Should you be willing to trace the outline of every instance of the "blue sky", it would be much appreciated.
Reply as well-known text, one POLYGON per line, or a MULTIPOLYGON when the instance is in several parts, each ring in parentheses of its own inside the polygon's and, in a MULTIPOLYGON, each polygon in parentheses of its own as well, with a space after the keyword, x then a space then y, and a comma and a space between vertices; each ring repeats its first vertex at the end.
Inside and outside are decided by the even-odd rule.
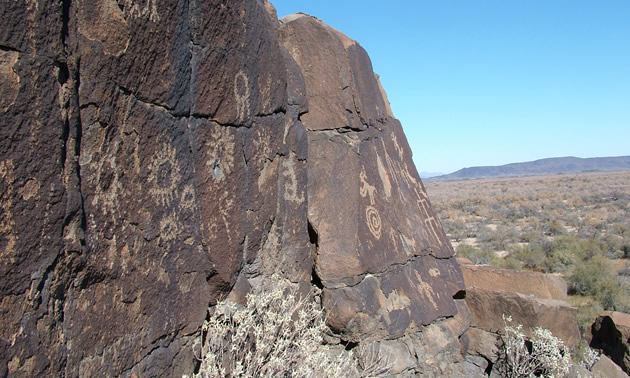
POLYGON ((300 11, 317 17, 359 42, 367 51, 388 95, 394 114, 402 123, 413 152, 418 171, 448 173, 464 167, 484 165, 498 165, 550 157, 570 156, 587 157, 630 155, 630 1, 538 0, 517 1, 497 0, 443 0, 439 1, 405 0, 387 2, 368 0, 272 0, 280 17, 300 11))

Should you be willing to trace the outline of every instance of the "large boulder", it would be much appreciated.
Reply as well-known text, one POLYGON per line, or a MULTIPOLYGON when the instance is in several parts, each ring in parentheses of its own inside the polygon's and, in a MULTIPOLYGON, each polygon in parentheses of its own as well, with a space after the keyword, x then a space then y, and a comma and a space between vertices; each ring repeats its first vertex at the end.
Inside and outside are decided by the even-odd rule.
POLYGON ((400 124, 392 115, 366 52, 359 44, 315 18, 300 14, 283 18, 278 32, 281 41, 301 69, 304 76, 309 112, 300 117, 308 133, 308 218, 313 239, 316 243, 314 274, 323 289, 324 305, 329 323, 347 341, 357 342, 366 338, 395 338, 420 329, 439 318, 456 315, 457 309, 453 297, 464 288, 460 269, 453 256, 453 251, 432 208, 411 158, 411 152, 400 124))
POLYGON ((467 289, 466 302, 471 311, 472 317, 471 327, 478 328, 491 333, 499 334, 503 332, 504 324, 503 316, 511 316, 513 324, 519 324, 523 326, 523 332, 529 337, 533 336, 533 331, 538 327, 550 330, 554 336, 558 337, 570 348, 575 347, 581 338, 577 322, 577 309, 562 301, 538 298, 517 293, 509 293, 475 288, 467 289))
POLYGON ((627 373, 630 373, 630 314, 613 311, 609 311, 600 315, 596 320, 591 327, 590 334, 586 336, 590 339, 590 346, 594 348, 600 349, 627 373))
POLYGON ((262 1, 160 1, 141 2, 100 0, 64 2, 3 2, 0 59, 2 117, 0 121, 0 252, 3 260, 0 266, 0 376, 113 376, 124 375, 167 376, 193 372, 196 363, 192 348, 211 305, 231 288, 243 266, 261 258, 268 265, 275 265, 294 280, 310 280, 312 260, 306 218, 306 180, 307 136, 297 117, 307 106, 294 95, 289 105, 289 93, 299 93, 304 84, 289 56, 279 46, 274 27, 262 1))
POLYGON ((532 338, 536 328, 548 329, 570 348, 576 347, 581 338, 577 322, 577 309, 565 302, 567 285, 561 277, 541 273, 517 271, 488 266, 478 266, 462 263, 462 271, 466 288, 466 296, 465 301, 471 314, 470 326, 462 337, 462 342, 466 355, 465 369, 468 375, 477 375, 490 372, 492 377, 497 375, 494 365, 501 356, 501 338, 505 333, 505 325, 515 326, 521 325, 526 338, 532 338))
POLYGON ((393 372, 425 371, 435 375, 458 372, 459 337, 467 329, 471 317, 462 301, 464 287, 461 272, 411 159, 411 152, 399 121, 395 120, 366 52, 357 43, 312 17, 300 15, 278 22, 273 7, 264 0, 153 1, 109 0, 37 1, 3 1, 0 9, 4 25, 0 31, 0 224, 0 376, 175 376, 193 372, 198 365, 193 347, 198 342, 207 311, 221 297, 241 301, 250 288, 269 275, 277 273, 307 290, 314 284, 322 289, 324 310, 335 333, 330 342, 379 342, 395 356, 404 342, 409 353, 394 362, 393 372))
POLYGON ((505 326, 504 317, 512 317, 512 325, 521 324, 527 337, 531 337, 537 327, 548 329, 568 346, 573 347, 578 343, 581 337, 577 323, 577 310, 564 301, 567 297, 567 284, 561 277, 534 272, 517 271, 488 266, 477 266, 461 264, 466 290, 466 301, 471 313, 471 327, 464 336, 467 353, 472 356, 481 356, 491 362, 497 361, 498 353, 497 344, 505 326))

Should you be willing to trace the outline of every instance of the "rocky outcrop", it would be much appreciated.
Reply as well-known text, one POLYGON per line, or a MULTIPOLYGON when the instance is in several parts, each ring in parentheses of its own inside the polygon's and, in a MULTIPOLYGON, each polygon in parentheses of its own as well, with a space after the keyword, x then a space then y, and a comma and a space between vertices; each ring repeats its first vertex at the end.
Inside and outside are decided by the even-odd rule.
POLYGON ((536 272, 526 271, 518 271, 507 269, 503 269, 492 266, 479 266, 462 264, 461 267, 465 283, 467 288, 477 288, 505 292, 515 292, 544 299, 567 300, 567 284, 561 277, 553 275, 536 272))
POLYGON ((463 336, 467 359, 466 367, 474 374, 484 371, 490 371, 499 356, 500 335, 504 333, 505 317, 512 317, 511 325, 522 325, 522 332, 528 337, 532 337, 536 328, 548 329, 570 348, 575 347, 581 338, 577 322, 577 309, 564 302, 567 286, 562 278, 535 272, 524 272, 484 266, 461 265, 466 287, 466 303, 471 313, 470 327, 463 336))
POLYGON ((597 363, 592 367, 590 376, 591 375, 595 377, 608 378, 625 378, 629 375, 610 359, 606 356, 602 355, 597 363))
POLYGON ((395 119, 365 51, 356 43, 312 17, 296 16, 278 23, 272 6, 262 0, 192 1, 80 0, 56 2, 2 2, 0 13, 4 22, 0 35, 0 193, 0 315, 0 376, 173 376, 193 372, 197 363, 192 350, 210 306, 230 291, 237 301, 266 274, 278 273, 307 289, 312 284, 322 287, 324 307, 337 342, 371 341, 390 351, 408 349, 407 359, 395 362, 399 372, 454 373, 460 360, 458 338, 468 326, 461 299, 463 287, 462 275, 411 159, 411 153, 400 124, 395 119))
POLYGON ((311 262, 306 217, 306 135, 297 117, 301 106, 289 104, 287 89, 292 74, 261 2, 249 1, 164 2, 104 1, 2 3, 2 18, 12 23, 1 31, 3 81, 0 174, 2 217, 0 235, 2 254, 0 324, 2 375, 177 375, 194 370, 193 345, 210 304, 231 288, 241 267, 270 249, 290 260, 301 253, 304 260, 294 261, 287 274, 296 280, 310 280, 311 262))
POLYGON ((493 333, 500 333, 504 326, 503 315, 512 317, 513 324, 519 324, 523 326, 523 333, 531 337, 534 330, 538 327, 550 330, 554 336, 558 337, 570 348, 576 346, 581 337, 577 323, 577 309, 562 301, 537 298, 517 293, 507 293, 475 288, 467 289, 466 302, 472 314, 472 321, 471 326, 493 333))
POLYGON ((453 251, 430 205, 425 191, 411 159, 411 152, 399 122, 387 113, 387 99, 383 94, 366 52, 355 42, 315 18, 304 15, 294 15, 281 20, 279 31, 280 39, 304 74, 309 111, 300 118, 308 131, 308 217, 313 237, 316 241, 315 272, 324 292, 324 306, 328 313, 330 325, 347 340, 356 342, 370 337, 396 338, 429 324, 441 317, 452 316, 457 313, 454 297, 463 287, 460 270, 453 256, 453 251))
POLYGON ((622 368, 625 373, 630 373, 630 315, 624 313, 613 311, 607 311, 598 317, 591 327, 590 334, 587 335, 591 347, 600 349, 615 363, 622 368))

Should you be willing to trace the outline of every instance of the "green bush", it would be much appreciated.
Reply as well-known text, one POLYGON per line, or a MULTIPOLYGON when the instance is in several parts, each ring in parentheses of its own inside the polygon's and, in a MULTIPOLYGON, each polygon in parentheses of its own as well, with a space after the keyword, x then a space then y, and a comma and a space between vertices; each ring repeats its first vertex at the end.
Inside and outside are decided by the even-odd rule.
POLYGON ((459 244, 456 250, 458 257, 464 257, 472 261, 476 265, 497 265, 498 261, 500 260, 497 256, 495 252, 487 250, 481 250, 472 246, 465 244, 459 244))

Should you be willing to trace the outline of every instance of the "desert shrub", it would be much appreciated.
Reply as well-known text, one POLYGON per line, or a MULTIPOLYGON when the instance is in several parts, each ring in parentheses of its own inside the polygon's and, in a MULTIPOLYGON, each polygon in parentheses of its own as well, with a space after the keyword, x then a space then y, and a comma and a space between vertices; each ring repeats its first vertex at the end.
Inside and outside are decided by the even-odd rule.
POLYGON ((504 316, 504 333, 499 359, 497 363, 500 372, 506 378, 539 376, 548 377, 561 377, 568 373, 571 363, 570 353, 561 340, 553 336, 549 330, 538 328, 534 329, 534 336, 527 341, 520 325, 511 325, 512 318, 504 316))
POLYGON ((247 305, 239 306, 229 302, 219 302, 203 328, 205 338, 202 342, 201 362, 198 377, 250 377, 271 376, 294 377, 332 377, 352 375, 356 366, 351 356, 342 350, 336 356, 327 348, 322 345, 322 337, 327 328, 325 324, 321 308, 312 300, 298 299, 295 290, 284 280, 274 277, 268 286, 253 290, 247 297, 247 305))
POLYGON ((586 370, 591 371, 594 366, 599 360, 601 355, 601 351, 590 348, 586 341, 583 338, 574 349, 572 354, 574 362, 579 365, 585 368, 586 370))
POLYGON ((500 267, 505 269, 520 270, 521 270, 523 266, 523 263, 514 257, 510 255, 509 255, 496 262, 496 264, 500 267))
POLYGON ((472 261, 476 265, 496 265, 498 258, 495 252, 487 250, 482 250, 466 244, 459 244, 456 250, 457 257, 463 257, 467 258, 472 261))
POLYGON ((480 230, 478 234, 478 241, 484 248, 496 251, 505 250, 519 238, 519 234, 513 226, 498 225, 495 231, 488 227, 485 227, 480 230))
POLYGON ((525 246, 515 245, 511 247, 510 255, 522 262, 524 268, 536 271, 546 271, 544 270, 546 255, 542 243, 537 243, 538 238, 525 246))
POLYGON ((468 232, 465 224, 461 220, 443 219, 442 223, 444 230, 450 237, 452 239, 458 242, 462 239, 467 238, 468 232))
POLYGON ((626 312, 630 310, 630 285, 620 276, 615 273, 614 264, 604 256, 598 255, 588 260, 576 265, 571 273, 567 278, 570 287, 570 291, 575 294, 590 296, 594 298, 604 309, 621 311, 626 312))

